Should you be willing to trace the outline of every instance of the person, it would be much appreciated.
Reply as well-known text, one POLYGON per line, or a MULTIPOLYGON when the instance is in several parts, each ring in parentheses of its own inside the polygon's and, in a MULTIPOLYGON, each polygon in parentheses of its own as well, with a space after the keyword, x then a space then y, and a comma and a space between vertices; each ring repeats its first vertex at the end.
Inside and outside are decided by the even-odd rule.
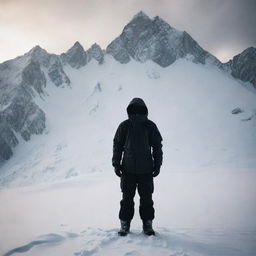
POLYGON ((122 198, 120 205, 119 217, 121 224, 119 235, 124 236, 130 232, 130 224, 134 214, 134 198, 137 188, 140 198, 139 214, 143 224, 143 230, 146 235, 155 235, 152 225, 155 211, 153 205, 152 195, 154 190, 153 177, 155 177, 159 174, 163 156, 162 147, 162 137, 155 123, 148 119, 148 109, 142 98, 133 98, 127 108, 128 119, 122 122, 118 127, 113 140, 113 152, 112 163, 116 175, 121 178, 121 183, 122 198))

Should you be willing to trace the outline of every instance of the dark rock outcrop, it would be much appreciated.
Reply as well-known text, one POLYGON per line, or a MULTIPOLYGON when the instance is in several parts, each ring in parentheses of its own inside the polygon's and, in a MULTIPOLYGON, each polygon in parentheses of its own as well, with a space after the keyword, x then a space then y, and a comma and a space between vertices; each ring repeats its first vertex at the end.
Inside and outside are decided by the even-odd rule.
POLYGON ((0 161, 3 160, 8 160, 13 154, 12 148, 16 146, 19 142, 10 126, 5 122, 4 118, 0 115, 0 161))
POLYGON ((72 67, 77 69, 81 67, 86 65, 88 62, 87 54, 82 46, 79 42, 77 42, 65 53, 61 54, 61 57, 63 64, 68 64, 72 67))
POLYGON ((256 48, 252 47, 250 47, 246 49, 241 53, 233 57, 233 59, 223 65, 223 68, 230 71, 232 76, 246 82, 251 82, 255 89, 256 87, 256 48))
POLYGON ((88 63, 91 59, 95 59, 100 64, 102 64, 104 60, 104 53, 100 46, 96 43, 92 45, 87 51, 88 63))
POLYGON ((130 60, 130 56, 126 48, 125 44, 120 37, 116 39, 109 45, 108 46, 106 50, 106 53, 111 55, 118 61, 122 64, 125 64, 129 62, 130 60))
POLYGON ((46 67, 48 67, 52 56, 56 56, 55 55, 49 54, 46 50, 42 48, 38 45, 34 47, 28 52, 24 56, 30 57, 28 58, 34 62, 37 62, 42 65, 46 67))
POLYGON ((244 112, 241 108, 237 107, 238 108, 233 109, 231 113, 234 114, 239 114, 243 112, 244 112))
POLYGON ((33 134, 40 134, 44 131, 46 124, 46 118, 44 113, 34 101, 34 97, 37 95, 43 97, 48 94, 46 92, 47 80, 51 80, 56 86, 65 86, 70 84, 70 80, 63 70, 59 55, 50 54, 39 46, 36 46, 24 55, 0 64, 0 122, 0 160, 7 159, 12 156, 12 150, 19 142, 16 135, 20 135, 26 141, 30 139, 33 134))
POLYGON ((35 90, 38 94, 42 94, 46 85, 46 79, 44 74, 41 69, 39 62, 32 59, 28 65, 23 69, 22 74, 22 86, 25 88, 31 87, 35 89, 35 90))
POLYGON ((13 154, 13 152, 11 148, 2 136, 1 134, 0 136, 0 162, 4 160, 9 160, 10 158, 13 154))
POLYGON ((24 91, 20 90, 19 94, 15 97, 10 105, 3 111, 1 113, 2 118, 8 126, 12 128, 15 132, 20 133, 24 140, 29 140, 32 134, 41 134, 45 127, 45 115, 43 111, 32 101, 31 97, 24 91))
POLYGON ((61 61, 57 61, 49 68, 48 73, 48 75, 51 80, 57 87, 61 86, 63 87, 67 85, 68 87, 70 84, 70 80, 66 74, 63 70, 62 66, 60 62, 61 61))

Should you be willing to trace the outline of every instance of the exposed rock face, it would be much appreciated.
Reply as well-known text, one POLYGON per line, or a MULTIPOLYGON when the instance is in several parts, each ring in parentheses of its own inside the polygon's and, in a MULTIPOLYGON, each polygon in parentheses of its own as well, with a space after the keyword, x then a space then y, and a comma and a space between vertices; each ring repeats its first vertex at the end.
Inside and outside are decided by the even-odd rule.
POLYGON ((15 134, 20 134, 25 141, 29 140, 33 134, 41 134, 45 128, 45 124, 46 118, 44 112, 35 104, 34 99, 35 95, 46 96, 47 79, 52 81, 57 86, 65 86, 70 85, 70 81, 63 69, 59 56, 47 53, 46 51, 38 46, 36 46, 24 55, 12 60, 0 64, 0 137, 0 161, 5 160, 10 158, 12 154, 12 150, 19 142, 15 134))
POLYGON ((32 83, 36 85, 32 87, 34 87, 39 94, 43 93, 43 89, 46 85, 46 81, 45 76, 47 75, 41 70, 44 69, 49 71, 47 73, 50 80, 57 86, 66 86, 70 85, 70 81, 68 77, 64 71, 62 65, 59 55, 51 54, 47 53, 44 49, 40 48, 40 46, 36 46, 24 56, 28 55, 30 61, 29 65, 22 71, 27 75, 23 77, 28 79, 30 84, 32 83), (45 85, 41 87, 40 84, 45 85), (35 81, 32 81, 33 77, 35 81), (37 90, 36 87, 40 87, 37 90))
POLYGON ((186 31, 184 31, 182 37, 183 35, 182 42, 182 46, 180 50, 180 51, 184 53, 180 55, 182 57, 187 55, 188 54, 193 56, 193 62, 198 63, 204 64, 209 63, 213 64, 220 67, 221 66, 221 62, 215 57, 208 52, 203 49, 186 31))
POLYGON ((2 135, 0 135, 0 149, 1 147, 0 154, 0 161, 6 160, 10 159, 10 158, 13 154, 13 152, 10 146, 6 143, 4 137, 3 139, 2 135))
POLYGON ((13 154, 12 149, 14 147, 18 144, 18 140, 15 135, 10 126, 7 124, 2 116, 0 116, 0 161, 3 160, 8 160, 12 155, 13 154))
POLYGON ((48 67, 51 59, 53 55, 49 54, 45 49, 43 49, 38 45, 34 47, 28 52, 23 56, 28 56, 29 58, 35 62, 37 62, 43 66, 48 67))
POLYGON ((32 97, 24 91, 20 89, 18 95, 14 98, 12 102, 1 114, 2 118, 15 132, 20 133, 24 140, 29 140, 32 134, 41 134, 45 127, 45 115, 43 111, 32 101, 32 97))
POLYGON ((77 68, 79 68, 86 65, 88 62, 87 54, 84 50, 84 49, 79 42, 77 42, 65 53, 61 54, 61 58, 63 63, 64 64, 68 63, 71 67, 79 69, 77 68))
POLYGON ((116 39, 107 47, 106 52, 106 53, 111 55, 118 61, 122 64, 125 64, 129 62, 130 60, 130 56, 126 48, 125 44, 120 37, 116 39))
POLYGON ((48 73, 48 75, 51 80, 57 87, 61 86, 63 87, 67 85, 68 87, 70 84, 70 80, 66 74, 63 70, 62 66, 60 62, 61 61, 57 61, 49 68, 48 73))
POLYGON ((14 131, 22 136, 25 141, 29 140, 32 134, 41 134, 45 127, 45 115, 43 111, 32 101, 32 97, 28 94, 26 90, 19 89, 17 95, 13 98, 11 103, 4 110, 0 112, 0 118, 1 122, 0 127, 0 143, 3 147, 0 147, 0 154, 2 157, 2 159, 8 159, 12 154, 12 148, 16 146, 19 142, 14 132, 14 131))
POLYGON ((31 87, 35 89, 38 94, 42 94, 46 85, 46 80, 45 76, 40 67, 40 66, 39 62, 32 59, 28 65, 23 69, 22 74, 22 85, 24 88, 28 88, 31 87))
POLYGON ((126 25, 121 35, 112 42, 107 48, 106 52, 112 55, 115 59, 121 63, 125 63, 129 62, 131 58, 144 63, 147 60, 152 60, 160 65, 160 66, 165 67, 170 65, 179 58, 185 57, 188 54, 193 56, 193 62, 205 64, 207 61, 218 65, 222 64, 215 57, 201 48, 198 44, 188 33, 179 31, 173 28, 163 20, 157 16, 152 20, 142 12, 140 12, 133 18, 131 22, 126 25))
POLYGON ((252 47, 249 47, 241 53, 237 55, 231 60, 223 65, 225 70, 230 70, 232 76, 239 79, 243 81, 249 82, 253 84, 254 88, 256 88, 256 48, 252 47))
POLYGON ((19 142, 14 133, 12 129, 6 122, 2 116, 0 116, 0 120, 1 124, 0 125, 0 133, 3 140, 11 147, 15 147, 19 142))
POLYGON ((95 59, 100 64, 102 64, 104 60, 104 53, 100 46, 99 45, 95 43, 96 44, 93 44, 89 50, 87 50, 88 63, 91 59, 95 59))

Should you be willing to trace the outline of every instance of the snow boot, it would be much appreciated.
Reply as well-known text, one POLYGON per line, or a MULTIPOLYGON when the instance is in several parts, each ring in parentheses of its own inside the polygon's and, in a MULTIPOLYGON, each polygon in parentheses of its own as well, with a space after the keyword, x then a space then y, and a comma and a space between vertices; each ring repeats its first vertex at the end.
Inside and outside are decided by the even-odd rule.
POLYGON ((152 220, 143 220, 143 230, 144 234, 149 235, 147 236, 155 235, 155 232, 152 227, 152 220))
POLYGON ((126 236, 130 231, 130 222, 132 221, 126 221, 120 220, 121 224, 121 227, 118 233, 119 236, 126 236))

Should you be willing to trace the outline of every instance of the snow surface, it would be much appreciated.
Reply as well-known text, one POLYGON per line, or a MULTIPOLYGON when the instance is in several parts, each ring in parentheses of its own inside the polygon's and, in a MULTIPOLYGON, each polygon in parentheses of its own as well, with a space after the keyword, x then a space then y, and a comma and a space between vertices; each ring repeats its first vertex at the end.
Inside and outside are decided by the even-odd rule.
POLYGON ((123 65, 106 56, 104 63, 100 65, 94 60, 84 67, 77 70, 67 66, 64 70, 71 80, 71 87, 57 88, 48 80, 46 89, 48 96, 36 98, 36 103, 46 112, 47 122, 47 130, 42 136, 35 136, 28 142, 21 142, 15 150, 13 158, 1 167, 0 182, 0 225, 1 229, 0 250, 1 255, 76 255, 169 255, 177 256, 208 255, 255 255, 256 233, 256 191, 255 187, 256 165, 256 139, 255 135, 256 119, 256 95, 244 87, 234 79, 210 65, 195 64, 185 59, 179 60, 167 68, 163 68, 152 62, 140 63, 133 61, 123 65), (156 123, 163 137, 164 162, 160 174, 155 180, 155 190, 154 197, 156 213, 154 224, 157 233, 157 237, 146 237, 141 234, 141 222, 138 215, 138 197, 136 197, 136 210, 131 229, 132 233, 127 238, 121 238, 116 235, 119 226, 118 213, 121 196, 118 177, 114 175, 111 163, 113 137, 119 123, 127 118, 126 108, 132 97, 140 97, 144 99, 149 109, 149 118, 156 123), (245 112, 235 115, 230 112, 238 106, 245 112), (242 121, 251 117, 250 121, 242 121))

